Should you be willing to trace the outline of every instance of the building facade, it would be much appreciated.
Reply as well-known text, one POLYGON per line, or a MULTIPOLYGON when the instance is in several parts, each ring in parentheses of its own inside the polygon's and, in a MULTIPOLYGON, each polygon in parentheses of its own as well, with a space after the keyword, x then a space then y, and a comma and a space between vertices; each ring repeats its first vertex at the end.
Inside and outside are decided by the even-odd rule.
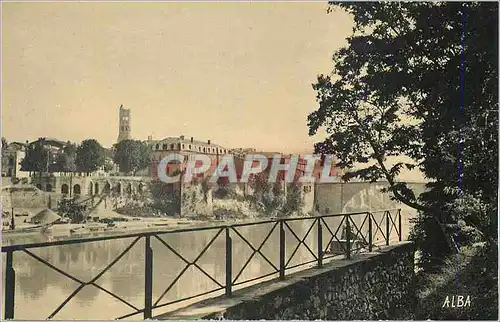
POLYGON ((19 178, 24 178, 29 176, 29 173, 25 171, 21 171, 21 163, 25 156, 26 144, 21 143, 17 142, 9 143, 3 152, 2 157, 2 167, 1 165, 2 173, 2 177, 19 178))

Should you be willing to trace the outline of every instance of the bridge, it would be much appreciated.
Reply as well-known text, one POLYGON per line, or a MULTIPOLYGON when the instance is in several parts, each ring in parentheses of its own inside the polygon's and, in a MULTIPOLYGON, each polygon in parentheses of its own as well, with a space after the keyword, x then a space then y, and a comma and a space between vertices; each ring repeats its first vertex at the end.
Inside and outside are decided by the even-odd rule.
POLYGON ((67 175, 58 173, 53 175, 40 177, 36 176, 32 177, 32 184, 41 190, 48 192, 55 192, 71 196, 76 195, 98 195, 102 192, 111 192, 117 195, 121 195, 137 193, 141 194, 147 190, 147 184, 151 179, 148 177, 117 176, 91 176, 83 174, 67 175))
MULTIPOLYGON (((233 299, 257 283, 266 282, 276 286, 279 281, 293 281, 296 274, 310 270, 320 270, 321 274, 329 274, 342 262, 352 265, 358 256, 381 251, 405 239, 402 228, 402 214, 400 208, 375 212, 365 212, 279 219, 254 222, 245 222, 229 225, 150 231, 116 236, 101 236, 79 239, 2 246, 2 252, 6 257, 4 292, 5 303, 4 319, 65 319, 69 317, 76 319, 123 319, 140 316, 146 319, 154 317, 167 319, 183 308, 207 299, 233 299), (40 306, 41 300, 28 296, 16 296, 16 292, 36 292, 33 288, 40 279, 46 283, 63 283, 66 288, 70 280, 75 287, 47 295, 53 306, 40 306), (78 303, 73 300, 89 288, 105 297, 98 295, 84 304, 85 309, 78 309, 78 303), (53 280, 46 279, 32 269, 39 266, 53 273, 53 280), (64 254, 72 254, 82 250, 83 258, 71 256, 71 260, 66 263, 64 254), (105 260, 95 263, 97 248, 105 260), (111 281, 103 276, 117 270, 111 281), (27 260, 31 261, 30 267, 24 266, 27 260), (129 285, 128 293, 122 288, 129 285), (45 251, 50 249, 59 253, 52 253, 45 251), (76 311, 84 315, 76 317, 76 311)), ((357 284, 350 267, 348 273, 342 273, 348 282, 342 281, 337 285, 357 284)), ((400 270, 399 266, 393 270, 398 276, 388 276, 398 283, 409 274, 400 270)), ((388 277, 375 269, 365 274, 388 277)), ((334 315, 323 313, 322 318, 335 319, 334 315)), ((405 256, 405 269, 411 266, 405 256)), ((385 264, 390 270, 396 264, 385 264)), ((360 266, 351 266, 354 273, 360 266)), ((392 258, 396 255, 386 255, 392 258)))

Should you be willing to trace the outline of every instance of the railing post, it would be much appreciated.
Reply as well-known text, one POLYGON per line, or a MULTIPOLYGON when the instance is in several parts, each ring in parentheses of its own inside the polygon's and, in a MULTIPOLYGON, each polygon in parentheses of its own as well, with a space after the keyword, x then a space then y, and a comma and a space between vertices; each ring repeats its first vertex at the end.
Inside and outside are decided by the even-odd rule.
POLYGON ((7 251, 6 256, 6 266, 5 289, 5 319, 14 319, 14 315, 15 285, 15 271, 13 267, 13 251, 7 251))
POLYGON ((401 213, 401 209, 398 209, 398 225, 399 237, 399 241, 402 241, 402 226, 401 213))
POLYGON ((285 238, 284 221, 282 218, 280 221, 280 234, 279 257, 280 261, 279 266, 279 278, 283 280, 284 278, 285 280, 285 238))
POLYGON ((225 228, 226 232, 226 278, 225 295, 227 296, 231 296, 232 292, 232 240, 230 234, 230 229, 231 228, 227 227, 225 228))
POLYGON ((389 219, 390 221, 389 215, 390 217, 389 211, 384 212, 386 213, 386 245, 390 245, 389 244, 390 235, 389 237, 390 232, 390 228, 389 219))
POLYGON ((318 220, 318 233, 317 237, 318 249, 317 258, 318 256, 318 268, 321 268, 323 265, 323 245, 322 230, 322 226, 321 221, 322 217, 318 217, 317 222, 318 220))
POLYGON ((369 252, 372 252, 373 248, 373 239, 372 216, 371 212, 368 212, 368 227, 369 232, 368 239, 369 246, 368 244, 369 252))
POLYGON ((144 319, 151 319, 152 315, 152 290, 153 268, 153 252, 151 246, 150 236, 149 235, 145 237, 145 290, 144 301, 145 299, 144 306, 144 319))
POLYGON ((346 223, 346 246, 347 250, 346 254, 346 258, 349 259, 351 258, 351 242, 350 238, 351 232, 350 224, 349 215, 345 215, 346 223))

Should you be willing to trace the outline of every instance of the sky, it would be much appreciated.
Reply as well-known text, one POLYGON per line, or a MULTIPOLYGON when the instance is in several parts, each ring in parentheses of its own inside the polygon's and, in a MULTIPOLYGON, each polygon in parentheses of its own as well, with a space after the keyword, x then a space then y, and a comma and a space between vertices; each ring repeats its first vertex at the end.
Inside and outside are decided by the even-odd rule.
POLYGON ((316 137, 308 137, 307 115, 316 109, 315 92, 311 87, 318 75, 331 73, 333 52, 346 44, 346 39, 352 32, 352 18, 342 11, 326 12, 327 2, 284 3, 280 2, 252 3, 53 3, 2 3, 2 134, 9 142, 31 140, 42 136, 77 142, 93 137, 106 147, 115 143, 118 135, 118 112, 120 104, 131 109, 131 129, 133 138, 144 140, 150 135, 155 139, 182 135, 200 140, 208 140, 228 148, 255 148, 259 150, 295 153, 312 151, 314 143, 322 140, 322 134, 316 137))

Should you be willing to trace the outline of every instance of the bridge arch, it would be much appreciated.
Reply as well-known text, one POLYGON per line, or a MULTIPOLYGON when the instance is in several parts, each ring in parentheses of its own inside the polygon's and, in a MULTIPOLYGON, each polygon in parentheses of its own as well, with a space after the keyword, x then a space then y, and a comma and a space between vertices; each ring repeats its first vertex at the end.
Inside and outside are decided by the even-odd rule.
POLYGON ((103 192, 106 193, 112 192, 111 191, 111 185, 108 180, 107 182, 106 180, 103 192))
POLYGON ((117 182, 115 186, 115 191, 117 194, 121 194, 122 192, 122 187, 121 182, 117 182))
POLYGON ((141 194, 144 192, 144 184, 141 182, 140 181, 137 187, 137 191, 140 195, 141 194))

